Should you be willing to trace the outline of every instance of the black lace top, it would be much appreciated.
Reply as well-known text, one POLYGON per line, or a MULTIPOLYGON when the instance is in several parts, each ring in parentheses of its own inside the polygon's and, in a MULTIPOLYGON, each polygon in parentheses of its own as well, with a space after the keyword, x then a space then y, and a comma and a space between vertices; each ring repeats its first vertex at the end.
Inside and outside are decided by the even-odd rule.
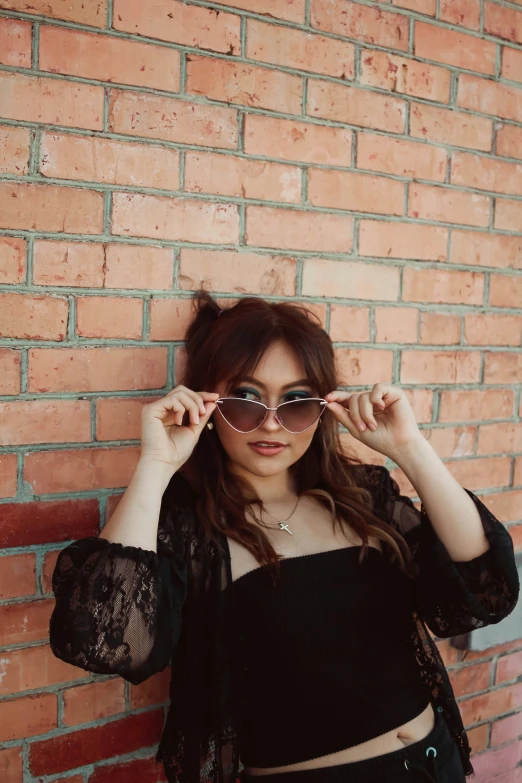
MULTIPOLYGON (((179 472, 174 475, 162 498, 157 552, 105 541, 97 537, 82 538, 62 549, 52 577, 56 604, 50 620, 50 646, 56 657, 95 673, 118 674, 135 685, 171 664, 170 707, 156 757, 163 762, 169 783, 235 783, 240 770, 238 740, 238 695, 232 675, 239 663, 233 623, 233 590, 225 589, 232 581, 230 555, 226 537, 219 533, 217 543, 204 537, 193 510, 197 494, 179 472)), ((434 530, 422 504, 419 512, 383 466, 354 465, 359 485, 370 489, 375 513, 396 527, 408 542, 416 562, 415 604, 411 640, 422 679, 430 691, 433 707, 443 714, 458 746, 466 775, 473 774, 468 740, 445 666, 426 626, 438 637, 450 637, 501 621, 516 607, 520 588, 512 538, 505 527, 470 490, 465 490, 476 504, 490 548, 481 556, 466 562, 454 562, 434 530)))

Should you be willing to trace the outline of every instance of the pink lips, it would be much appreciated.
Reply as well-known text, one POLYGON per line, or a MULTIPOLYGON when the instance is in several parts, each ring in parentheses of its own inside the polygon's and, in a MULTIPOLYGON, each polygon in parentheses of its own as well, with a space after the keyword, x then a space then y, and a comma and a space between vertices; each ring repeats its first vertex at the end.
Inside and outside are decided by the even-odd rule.
POLYGON ((286 446, 282 444, 274 442, 274 446, 260 446, 255 443, 251 443, 247 444, 256 452, 264 456, 273 456, 280 453, 286 446))

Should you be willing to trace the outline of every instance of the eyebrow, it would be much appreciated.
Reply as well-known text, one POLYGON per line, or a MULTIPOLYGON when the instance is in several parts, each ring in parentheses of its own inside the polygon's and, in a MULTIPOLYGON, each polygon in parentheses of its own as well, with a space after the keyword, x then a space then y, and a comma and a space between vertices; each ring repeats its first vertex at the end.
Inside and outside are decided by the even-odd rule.
MULTIPOLYGON (((291 383, 285 385, 280 388, 287 389, 292 387, 305 385, 311 387, 311 385, 308 378, 303 378, 291 383)), ((241 382, 249 382, 266 389, 265 385, 254 378, 250 376, 243 376, 241 382)))

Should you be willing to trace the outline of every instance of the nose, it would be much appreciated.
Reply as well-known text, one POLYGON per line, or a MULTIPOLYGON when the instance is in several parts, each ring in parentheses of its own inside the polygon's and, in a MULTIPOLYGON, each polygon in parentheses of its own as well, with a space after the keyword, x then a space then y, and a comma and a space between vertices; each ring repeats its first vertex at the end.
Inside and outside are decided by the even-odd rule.
POLYGON ((269 432, 274 432, 280 429, 282 427, 279 423, 276 418, 276 410, 268 410, 266 418, 261 428, 269 432))

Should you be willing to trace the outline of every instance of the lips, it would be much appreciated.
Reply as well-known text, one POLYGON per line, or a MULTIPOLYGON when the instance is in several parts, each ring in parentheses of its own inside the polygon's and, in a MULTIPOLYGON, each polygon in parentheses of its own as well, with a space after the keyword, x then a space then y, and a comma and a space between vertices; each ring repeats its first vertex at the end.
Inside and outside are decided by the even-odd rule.
POLYGON ((261 447, 284 447, 286 444, 280 442, 272 441, 258 441, 256 442, 250 442, 249 445, 251 445, 261 447))

